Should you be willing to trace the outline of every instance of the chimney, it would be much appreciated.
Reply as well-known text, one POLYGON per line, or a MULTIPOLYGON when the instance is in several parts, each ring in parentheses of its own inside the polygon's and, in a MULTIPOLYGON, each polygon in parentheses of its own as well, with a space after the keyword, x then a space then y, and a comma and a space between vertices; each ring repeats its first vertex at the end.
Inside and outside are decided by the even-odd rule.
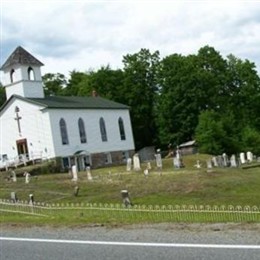
POLYGON ((97 90, 93 90, 92 93, 92 97, 97 97, 98 95, 96 91, 97 90))

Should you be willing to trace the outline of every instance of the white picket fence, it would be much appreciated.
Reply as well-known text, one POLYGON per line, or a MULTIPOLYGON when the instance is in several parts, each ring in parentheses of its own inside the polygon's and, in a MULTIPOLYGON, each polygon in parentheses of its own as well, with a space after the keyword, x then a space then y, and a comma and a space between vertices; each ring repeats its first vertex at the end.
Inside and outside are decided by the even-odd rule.
POLYGON ((168 221, 177 222, 260 222, 260 208, 257 206, 233 206, 231 205, 227 206, 193 205, 135 205, 130 207, 126 207, 122 204, 81 203, 37 203, 29 204, 26 202, 21 201, 14 203, 8 200, 0 200, 0 212, 7 214, 23 214, 39 216, 51 217, 81 214, 85 216, 101 216, 101 215, 122 221, 130 219, 148 220, 158 222, 168 221))

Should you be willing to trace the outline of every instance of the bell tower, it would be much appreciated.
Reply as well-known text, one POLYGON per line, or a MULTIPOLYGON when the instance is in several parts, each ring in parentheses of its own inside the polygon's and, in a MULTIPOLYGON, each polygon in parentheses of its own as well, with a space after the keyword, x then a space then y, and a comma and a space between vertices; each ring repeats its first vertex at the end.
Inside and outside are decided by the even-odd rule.
POLYGON ((28 52, 20 46, 18 46, 5 62, 0 69, 3 71, 5 80, 4 85, 6 93, 7 101, 13 94, 19 95, 26 98, 44 98, 44 94, 40 67, 44 65, 44 64, 34 57, 28 52))

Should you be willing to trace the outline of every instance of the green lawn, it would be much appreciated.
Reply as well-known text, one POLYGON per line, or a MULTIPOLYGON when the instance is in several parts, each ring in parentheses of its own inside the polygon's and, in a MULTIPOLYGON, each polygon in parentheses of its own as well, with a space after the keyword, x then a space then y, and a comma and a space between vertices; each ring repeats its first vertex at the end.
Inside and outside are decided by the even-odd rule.
MULTIPOLYGON (((30 192, 34 194, 35 201, 49 203, 122 203, 120 190, 125 189, 129 191, 131 199, 134 205, 212 205, 255 206, 259 207, 260 195, 260 167, 249 168, 245 169, 239 168, 213 168, 212 172, 208 173, 206 167, 206 159, 210 157, 207 155, 195 155, 183 157, 185 168, 178 169, 174 169, 172 165, 172 159, 164 159, 163 164, 162 177, 155 168, 155 163, 152 161, 152 168, 147 179, 142 172, 126 172, 125 166, 107 168, 92 170, 93 181, 88 181, 86 172, 79 172, 79 180, 77 184, 71 181, 71 177, 66 173, 39 174, 32 176, 30 184, 25 184, 25 178, 20 174, 16 183, 6 180, 6 176, 11 173, 1 173, 0 180, 0 199, 9 199, 12 191, 16 192, 19 200, 28 200, 30 192), (194 166, 198 158, 202 164, 202 169, 196 169, 194 166), (78 197, 74 196, 74 189, 76 185, 80 188, 78 197)), ((19 216, 14 215, 4 218, 9 220, 18 221, 19 216)), ((33 218, 28 216, 19 221, 26 222, 27 218, 33 218)), ((25 169, 17 169, 18 174, 23 172, 25 169)), ((80 221, 82 215, 76 217, 80 221)), ((37 216, 32 222, 37 221, 37 216)), ((142 165, 143 170, 146 165, 142 165)))

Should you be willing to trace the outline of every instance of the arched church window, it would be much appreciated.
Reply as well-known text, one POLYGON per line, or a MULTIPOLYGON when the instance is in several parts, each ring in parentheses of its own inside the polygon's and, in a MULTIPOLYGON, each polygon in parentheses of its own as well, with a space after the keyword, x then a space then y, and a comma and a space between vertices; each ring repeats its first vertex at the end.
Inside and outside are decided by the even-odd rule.
POLYGON ((102 116, 99 121, 100 128, 101 138, 103 142, 107 141, 107 136, 105 122, 102 116))
POLYGON ((121 117, 118 119, 119 131, 121 140, 126 140, 125 132, 123 119, 121 117))
POLYGON ((82 118, 79 118, 78 123, 79 132, 80 138, 81 143, 85 143, 87 142, 85 128, 84 122, 82 118))
POLYGON ((62 118, 61 118, 59 123, 60 129, 61 138, 63 146, 64 145, 69 144, 67 129, 66 123, 64 119, 62 118))
POLYGON ((10 80, 12 84, 15 80, 15 71, 13 68, 10 72, 10 80))
POLYGON ((34 70, 30 67, 28 69, 28 79, 31 80, 35 80, 34 70))

